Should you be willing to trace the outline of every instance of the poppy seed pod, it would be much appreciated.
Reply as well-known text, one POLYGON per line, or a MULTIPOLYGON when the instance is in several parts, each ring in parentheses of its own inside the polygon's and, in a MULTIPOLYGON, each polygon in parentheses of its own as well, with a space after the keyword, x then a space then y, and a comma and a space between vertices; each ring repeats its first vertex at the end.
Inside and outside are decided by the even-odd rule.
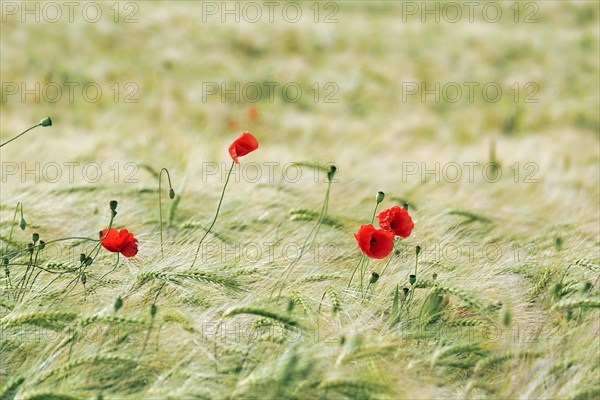
POLYGON ((385 197, 385 193, 381 191, 380 190, 377 194, 376 199, 376 203, 379 204, 383 201, 385 197))
POLYGON ((409 276, 409 283, 413 286, 416 281, 416 275, 412 274, 410 275, 409 276))
POLYGON ((42 250, 44 249, 46 244, 45 241, 41 240, 39 242, 39 249, 42 250))
POLYGON ((402 290, 405 297, 408 295, 409 291, 410 290, 406 287, 405 286, 402 290))
POLYGON ((40 121, 40 125, 43 127, 52 126, 52 121, 50 117, 46 117, 40 121))
POLYGON ((82 254, 84 253, 80 254, 79 261, 80 259, 80 263, 84 263, 87 257, 86 254, 82 254))
POLYGON ((19 226, 21 230, 25 230, 27 225, 27 224, 24 218, 21 218, 19 225, 19 226))
POLYGON ((85 260, 85 265, 88 266, 89 266, 93 263, 93 259, 91 257, 87 257, 85 260))
POLYGON ((174 199, 175 195, 175 191, 171 188, 169 191, 169 197, 170 199, 174 199))
POLYGON ((116 211, 118 204, 119 203, 115 200, 111 200, 109 203, 110 210, 112 211, 116 211))
POLYGON ((419 255, 421 251, 421 247, 417 245, 415 249, 416 254, 419 255))
POLYGON ((37 233, 33 233, 32 236, 32 240, 35 244, 39 239, 39 234, 37 233))
POLYGON ((402 207, 403 208, 408 211, 409 205, 409 204, 405 202, 402 207))
POLYGON ((114 305, 114 310, 117 311, 121 308, 122 308, 123 304, 123 300, 119 297, 118 297, 115 302, 114 305))
POLYGON ((33 254, 34 248, 35 247, 33 243, 28 243, 27 248, 28 246, 28 250, 31 254, 32 252, 33 254))
POLYGON ((434 272, 432 275, 432 279, 435 280, 437 279, 438 275, 438 274, 434 272))
POLYGON ((8 265, 9 263, 9 259, 6 257, 3 258, 3 263, 4 265, 8 265))
POLYGON ((371 276, 369 282, 371 284, 373 284, 377 282, 380 276, 379 275, 377 272, 373 271, 371 274, 371 276))

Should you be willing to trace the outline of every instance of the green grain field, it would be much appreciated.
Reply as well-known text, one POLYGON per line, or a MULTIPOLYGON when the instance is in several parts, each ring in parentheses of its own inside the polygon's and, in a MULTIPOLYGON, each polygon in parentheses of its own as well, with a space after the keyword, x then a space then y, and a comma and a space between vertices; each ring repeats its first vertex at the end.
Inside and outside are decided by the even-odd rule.
POLYGON ((0 399, 599 399, 600 391, 600 2, 566 1, 479 1, 202 2, 194 1, 0 2, 0 143, 4 143, 49 115, 53 126, 39 126, 0 149, 0 399), (378 210, 407 204, 415 228, 386 259, 372 261, 348 283, 362 255, 353 234, 371 220, 378 190, 386 193, 378 210), (97 246, 98 232, 109 226, 111 200, 119 201, 113 227, 129 229, 139 241, 139 253, 130 259, 97 246), (254 134, 261 145, 234 167, 215 226, 209 231, 231 162, 227 147, 245 130, 254 134), (48 245, 27 248, 35 232, 48 245), (169 199, 169 183, 162 167, 168 169, 175 197, 169 199), (338 168, 330 184, 327 173, 332 164, 338 168), (380 279, 369 284, 373 271, 380 279))

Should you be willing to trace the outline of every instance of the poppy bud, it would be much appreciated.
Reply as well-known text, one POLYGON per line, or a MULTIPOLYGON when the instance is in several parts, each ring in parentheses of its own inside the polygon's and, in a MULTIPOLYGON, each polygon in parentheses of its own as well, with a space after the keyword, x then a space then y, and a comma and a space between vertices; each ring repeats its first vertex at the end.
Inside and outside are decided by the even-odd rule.
POLYGON ((327 175, 329 181, 333 181, 332 180, 337 170, 337 168, 334 164, 330 165, 328 170, 327 175))
POLYGON ((27 224, 24 218, 21 218, 20 223, 19 225, 21 230, 25 230, 27 225, 27 224))
POLYGON ((409 276, 409 283, 413 286, 416 281, 416 275, 412 274, 410 275, 409 276))
POLYGON ((376 203, 379 204, 383 201, 385 197, 385 193, 381 191, 380 190, 377 194, 376 199, 376 203))
POLYGON ((407 212, 409 207, 408 203, 405 202, 402 207, 403 207, 407 212))
POLYGON ((33 253, 34 249, 34 244, 32 243, 28 243, 27 248, 28 246, 28 251, 31 253, 33 253))
POLYGON ((512 319, 510 311, 509 312, 508 308, 504 308, 502 315, 502 322, 505 327, 508 327, 510 324, 512 319))
POLYGON ((406 287, 405 287, 401 290, 403 290, 403 293, 405 297, 408 295, 409 291, 410 290, 406 287))
POLYGON ((561 250, 563 241, 561 237, 556 237, 554 243, 556 250, 561 250))
POLYGON ((416 255, 419 255, 421 251, 421 247, 420 246, 416 246, 415 251, 416 251, 416 255))
POLYGON ((123 304, 123 300, 119 297, 118 297, 115 302, 114 305, 114 310, 117 311, 121 308, 122 308, 123 304))
POLYGON ((175 195, 175 191, 171 188, 169 191, 169 197, 170 199, 174 199, 175 195))
POLYGON ((115 200, 111 200, 109 203, 110 210, 114 212, 114 210, 115 212, 118 205, 118 202, 115 200))
POLYGON ((39 242, 39 249, 42 250, 44 249, 46 244, 45 241, 41 240, 39 242))
POLYGON ((84 253, 80 254, 79 261, 80 259, 80 263, 84 263, 85 262, 87 257, 86 258, 86 254, 82 254, 84 253))
POLYGON ((39 234, 37 233, 33 233, 32 236, 32 240, 34 244, 39 240, 39 234))
POLYGON ((552 287, 551 291, 553 295, 557 298, 563 297, 562 296, 562 285, 561 283, 557 283, 552 287))
POLYGON ((85 273, 82 273, 81 276, 81 281, 83 285, 85 285, 87 281, 87 277, 85 273))
POLYGON ((86 266, 90 266, 93 262, 93 259, 92 258, 88 256, 85 260, 85 264, 86 266))
POLYGON ((371 284, 373 284, 377 282, 379 278, 379 274, 377 272, 373 271, 371 274, 371 276, 369 282, 371 284))
POLYGON ((589 281, 585 281, 582 286, 581 291, 585 293, 591 290, 592 285, 589 281))
POLYGON ((150 314, 153 319, 156 314, 157 312, 157 306, 154 304, 152 304, 150 308, 150 314))
POLYGON ((43 127, 51 126, 52 125, 52 121, 50 117, 47 117, 40 121, 40 125, 43 127))

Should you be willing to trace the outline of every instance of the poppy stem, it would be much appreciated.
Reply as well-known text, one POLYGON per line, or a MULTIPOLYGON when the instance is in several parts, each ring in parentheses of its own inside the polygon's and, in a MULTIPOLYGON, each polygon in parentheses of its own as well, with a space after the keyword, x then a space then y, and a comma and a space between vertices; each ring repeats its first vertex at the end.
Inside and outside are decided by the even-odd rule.
MULTIPOLYGON (((305 239, 300 249, 300 252, 297 257, 290 262, 284 271, 280 289, 278 294, 278 298, 280 296, 284 285, 288 278, 296 262, 301 259, 306 249, 313 245, 319 232, 328 210, 330 192, 333 175, 328 178, 328 185, 319 217, 316 224, 313 227, 305 239)), ((270 297, 272 296, 276 289, 279 281, 274 287, 270 297)))
POLYGON ((43 126, 41 122, 29 128, 18 135, 7 141, 1 144, 0 143, 0 147, 2 147, 11 142, 17 139, 33 129, 39 126, 43 126))
POLYGON ((363 255, 362 253, 361 256, 359 259, 359 261, 352 274, 348 284, 348 288, 350 288, 351 284, 351 283, 356 272, 361 265, 365 257, 364 253, 363 255))
POLYGON ((379 204, 379 202, 376 202, 376 205, 375 205, 371 221, 371 224, 373 224, 375 216, 376 216, 377 209, 379 204))
POLYGON ((159 174, 159 215, 160 233, 161 255, 162 258, 164 258, 163 241, 163 231, 162 208, 162 192, 161 188, 162 176, 163 171, 166 172, 168 180, 170 192, 173 190, 172 187, 171 180, 169 172, 166 168, 162 168, 159 174))
POLYGON ((396 237, 394 248, 383 269, 380 275, 381 276, 383 276, 388 267, 391 262, 391 261, 395 255, 396 250, 399 245, 400 241, 398 237, 396 237))
POLYGON ((15 210, 12 223, 11 226, 10 233, 9 231, 8 244, 12 243, 11 242, 12 236, 14 228, 14 225, 16 221, 17 212, 18 212, 21 205, 21 204, 22 203, 18 202, 16 207, 15 210))
POLYGON ((209 227, 206 231, 204 235, 200 240, 192 263, 190 269, 194 266, 200 251, 201 245, 214 226, 216 222, 224 196, 226 189, 228 183, 232 172, 236 164, 237 163, 233 162, 229 170, 221 195, 215 215, 213 221, 209 227))

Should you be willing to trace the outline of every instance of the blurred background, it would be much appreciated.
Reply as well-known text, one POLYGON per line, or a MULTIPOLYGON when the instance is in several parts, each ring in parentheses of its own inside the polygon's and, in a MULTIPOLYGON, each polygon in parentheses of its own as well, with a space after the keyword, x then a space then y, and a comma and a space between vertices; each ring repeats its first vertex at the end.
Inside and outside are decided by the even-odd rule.
MULTIPOLYGON (((169 282, 159 300, 160 351, 148 351, 136 368, 122 362, 81 366, 71 360, 71 349, 55 350, 39 340, 5 341, 0 347, 0 384, 15 378, 21 392, 57 388, 80 397, 111 393, 119 397, 282 398, 284 393, 318 398, 346 390, 350 399, 385 393, 391 398, 451 398, 477 387, 477 398, 593 398, 597 392, 597 318, 580 310, 555 311, 557 301, 575 299, 596 281, 600 262, 600 48, 600 2, 564 1, 276 1, 226 1, 0 2, 0 139, 3 143, 49 115, 54 125, 38 128, 0 149, 0 238, 3 244, 25 246, 34 231, 44 240, 73 236, 94 237, 108 222, 108 201, 119 200, 115 227, 129 229, 139 240, 139 255, 122 261, 107 280, 100 278, 114 263, 114 254, 103 251, 88 270, 88 292, 78 284, 71 296, 63 297, 64 280, 48 286, 49 274, 43 274, 21 304, 0 303, 3 321, 19 321, 21 314, 61 310, 79 313, 77 322, 96 314, 113 312, 114 298, 128 294, 121 315, 145 321, 162 274, 185 271, 196 250, 197 240, 213 217, 231 160, 226 147, 245 130, 257 136, 260 149, 243 157, 228 187, 220 216, 207 242, 227 251, 204 254, 195 268, 216 275, 217 281, 169 282), (433 278, 451 288, 447 310, 434 329, 454 326, 459 333, 448 340, 462 348, 462 322, 480 324, 471 295, 499 320, 501 306, 505 337, 479 341, 494 362, 508 360, 496 375, 478 375, 479 357, 455 358, 443 370, 433 364, 446 340, 424 335, 414 320, 402 320, 408 336, 388 331, 387 317, 396 285, 408 286, 417 244, 423 248, 418 280, 433 278), (219 343, 219 372, 199 332, 234 304, 288 313, 306 324, 339 323, 326 342, 308 335, 298 345, 271 341, 219 343), (360 254, 352 234, 371 219, 376 192, 387 193, 382 207, 407 204, 416 228, 402 244, 406 257, 395 259, 385 275, 376 261, 369 266, 383 273, 367 302, 346 284, 360 254), (330 163, 338 165, 326 219, 318 236, 320 257, 304 256, 290 276, 290 289, 305 302, 292 311, 269 294, 289 261, 289 254, 267 255, 268 243, 302 244, 318 218, 327 184, 325 171, 330 163), (168 167, 177 197, 169 201, 163 178, 164 258, 159 249, 158 171, 168 167), (23 231, 13 225, 17 201, 22 204, 28 228, 23 231), (252 250, 257 242, 263 255, 235 259, 237 246, 252 250), (306 379, 302 360, 295 368, 296 354, 315 368, 317 379, 306 379), (230 279, 241 282, 232 293, 221 286, 230 279), (342 312, 330 311, 337 290, 342 312), (498 258, 486 254, 487 244, 501 252, 498 258), (523 350, 537 359, 510 358, 523 350), (45 371, 58 371, 53 379, 39 378, 45 371), (525 328, 536 328, 534 345, 525 328), (449 254, 439 251, 440 244, 451 244, 449 254)), ((90 253, 83 243, 48 246, 43 262, 79 266, 79 252, 90 253)), ((140 358, 138 348, 125 338, 106 343, 125 357, 140 358)), ((101 352, 93 342, 71 346, 75 358, 101 352)), ((596 288, 584 304, 594 307, 596 288)), ((423 307, 415 307, 412 318, 420 318, 423 307)))

